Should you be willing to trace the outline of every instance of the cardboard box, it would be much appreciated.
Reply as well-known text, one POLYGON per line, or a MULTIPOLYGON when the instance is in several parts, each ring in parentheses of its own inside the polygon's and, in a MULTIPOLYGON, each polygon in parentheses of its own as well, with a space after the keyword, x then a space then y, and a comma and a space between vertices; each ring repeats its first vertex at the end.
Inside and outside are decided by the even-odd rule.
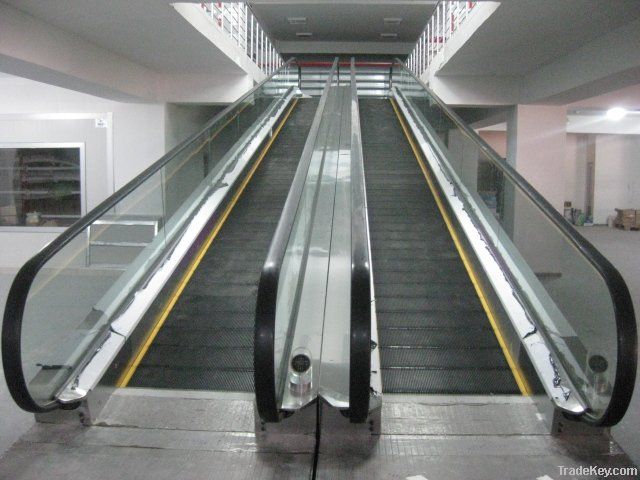
POLYGON ((617 215, 614 223, 616 227, 625 229, 626 230, 638 229, 640 226, 640 210, 632 209, 616 209, 617 215))
POLYGON ((635 220, 636 214, 636 210, 634 209, 616 209, 616 210, 618 217, 626 217, 628 218, 633 217, 635 220))
POLYGON ((18 219, 15 205, 11 205, 7 206, 0 206, 0 225, 7 226, 13 226, 18 224, 18 219))

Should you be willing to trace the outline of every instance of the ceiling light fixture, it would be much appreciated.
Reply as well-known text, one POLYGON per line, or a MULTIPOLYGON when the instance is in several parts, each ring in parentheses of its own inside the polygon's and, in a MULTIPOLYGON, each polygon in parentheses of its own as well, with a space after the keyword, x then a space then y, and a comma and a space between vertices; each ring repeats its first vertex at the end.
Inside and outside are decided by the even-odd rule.
POLYGON ((396 33, 382 33, 379 35, 383 38, 390 38, 388 39, 397 38, 398 36, 398 34, 396 33))
POLYGON ((385 17, 383 20, 384 24, 387 25, 398 25, 402 22, 402 18, 396 17, 385 17))
POLYGON ((606 112, 606 118, 610 120, 616 121, 620 120, 626 116, 628 112, 625 108, 619 107, 613 107, 606 112))
POLYGON ((300 38, 308 38, 312 36, 312 33, 310 32, 296 32, 296 36, 300 38))
POLYGON ((294 25, 304 25, 308 22, 306 17, 288 17, 287 20, 289 24, 294 25))

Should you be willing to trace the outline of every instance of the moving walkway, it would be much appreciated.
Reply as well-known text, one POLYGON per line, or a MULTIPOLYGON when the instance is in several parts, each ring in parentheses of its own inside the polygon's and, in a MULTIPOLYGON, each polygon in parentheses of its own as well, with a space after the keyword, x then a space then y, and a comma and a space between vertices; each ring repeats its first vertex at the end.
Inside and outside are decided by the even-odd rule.
POLYGON ((119 383, 120 387, 172 388, 223 391, 253 391, 253 328, 257 286, 262 266, 302 150, 313 112, 317 103, 314 98, 294 100, 287 118, 251 178, 247 178, 246 186, 216 235, 203 245, 201 260, 192 272, 188 271, 189 278, 155 337, 147 340, 149 344, 147 351, 138 353, 141 362, 130 366, 119 383))
POLYGON ((36 413, 75 406, 100 385, 111 387, 135 387, 248 392, 253 391, 253 317, 257 279, 300 155, 317 100, 296 95, 296 78, 289 63, 224 111, 76 223, 46 247, 18 273, 9 296, 3 327, 3 354, 6 376, 12 395, 21 407, 36 413), (114 256, 98 264, 88 260, 97 242, 115 244, 134 234, 127 227, 137 218, 155 218, 155 237, 136 255, 124 261, 120 252, 102 252, 102 256, 114 256))
POLYGON ((459 252, 436 201, 435 194, 430 191, 417 159, 403 130, 404 125, 388 99, 369 98, 360 100, 363 131, 363 144, 376 300, 384 392, 393 393, 442 394, 515 394, 520 391, 494 331, 459 252))
POLYGON ((355 424, 379 414, 385 394, 542 395, 562 414, 598 427, 613 425, 623 417, 633 391, 637 351, 634 313, 628 291, 618 272, 552 208, 533 188, 399 62, 381 65, 337 61, 327 65, 312 64, 312 90, 302 84, 305 63, 290 62, 62 234, 20 270, 9 294, 2 334, 5 375, 15 401, 26 410, 40 412, 79 406, 99 386, 254 392, 263 428, 315 405, 318 426, 322 404, 340 411, 355 424), (88 238, 107 237, 117 218, 157 217, 157 236, 121 270, 86 263, 88 238), (318 76, 324 80, 319 98, 318 76))

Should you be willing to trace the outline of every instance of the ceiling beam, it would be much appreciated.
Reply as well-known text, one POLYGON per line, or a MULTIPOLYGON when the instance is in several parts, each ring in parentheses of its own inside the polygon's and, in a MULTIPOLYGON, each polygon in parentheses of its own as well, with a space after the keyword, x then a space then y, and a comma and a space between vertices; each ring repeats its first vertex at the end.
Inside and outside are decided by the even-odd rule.
MULTIPOLYGON (((315 5, 321 4, 332 5, 338 4, 343 5, 347 4, 384 5, 428 5, 433 6, 437 4, 439 0, 350 0, 346 1, 336 0, 259 0, 247 2, 251 4, 282 5, 312 4, 315 5)), ((153 0, 161 4, 190 3, 203 3, 198 0, 153 0)), ((237 0, 223 0, 222 3, 232 3, 237 2, 237 0)), ((487 0, 478 0, 481 1, 489 1, 487 0)))
POLYGON ((277 49, 283 54, 358 54, 363 55, 367 54, 378 55, 406 55, 410 52, 414 45, 413 43, 395 42, 352 42, 330 41, 277 41, 277 49))

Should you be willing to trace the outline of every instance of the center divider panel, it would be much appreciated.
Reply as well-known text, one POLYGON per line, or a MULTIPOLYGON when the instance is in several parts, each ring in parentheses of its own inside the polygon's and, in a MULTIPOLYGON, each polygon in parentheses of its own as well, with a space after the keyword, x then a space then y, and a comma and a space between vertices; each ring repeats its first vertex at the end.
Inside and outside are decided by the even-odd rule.
POLYGON ((361 118, 364 161, 372 252, 372 262, 381 357, 383 391, 389 393, 446 394, 518 394, 519 389, 441 214, 389 100, 360 98, 359 102, 361 118))
POLYGON ((253 391, 253 334, 257 287, 264 262, 302 152, 318 103, 318 99, 300 99, 298 103, 197 268, 129 382, 127 386, 136 387, 186 389, 221 391, 253 391))

